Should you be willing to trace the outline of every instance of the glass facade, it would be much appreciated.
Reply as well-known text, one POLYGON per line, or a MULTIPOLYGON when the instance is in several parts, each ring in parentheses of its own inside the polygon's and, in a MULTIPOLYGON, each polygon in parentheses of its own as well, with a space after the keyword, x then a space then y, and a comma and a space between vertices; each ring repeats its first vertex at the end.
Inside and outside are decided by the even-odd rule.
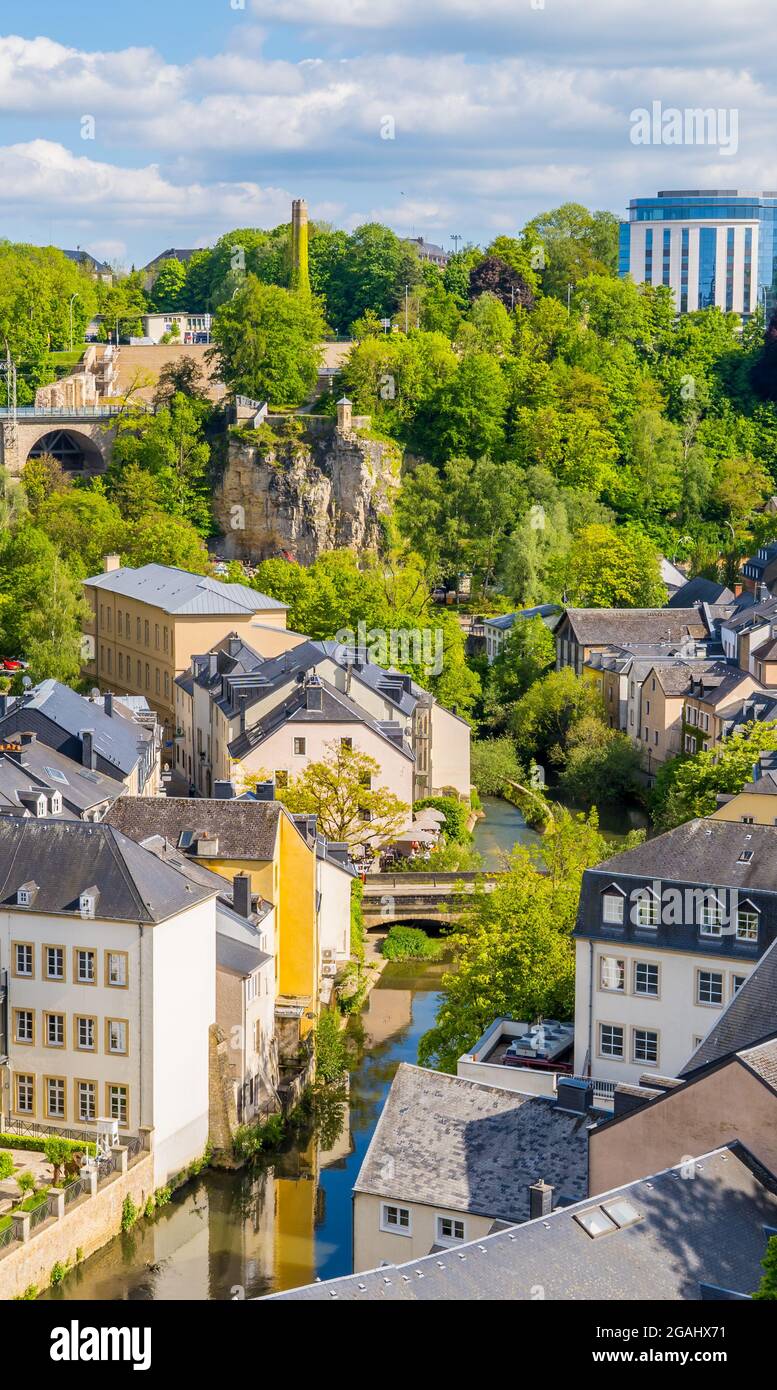
POLYGON ((653 249, 653 230, 650 228, 646 230, 644 282, 652 283, 653 249))
POLYGON ((699 245, 698 309, 714 306, 715 302, 717 228, 702 228, 700 232, 699 245))
MULTIPOLYGON (((759 194, 739 194, 735 189, 666 191, 653 197, 631 199, 629 206, 629 221, 620 225, 619 270, 622 275, 630 273, 637 282, 644 277, 642 264, 631 265, 629 251, 631 225, 637 223, 663 223, 661 283, 674 286, 680 310, 687 311, 689 300, 693 306, 696 286, 688 289, 689 249, 693 251, 694 263, 698 244, 698 305, 702 308, 714 303, 716 287, 720 290, 720 303, 729 311, 744 304, 747 310, 754 299, 774 301, 777 297, 777 190, 759 194), (689 245, 688 227, 677 226, 676 234, 680 239, 681 265, 679 282, 671 276, 671 224, 684 224, 693 229, 693 239, 689 245), (705 221, 724 224, 726 251, 725 280, 723 274, 723 246, 718 266, 715 228, 704 226, 705 221), (757 243, 753 235, 755 227, 742 227, 747 221, 757 225, 757 243)), ((645 279, 659 250, 659 244, 650 225, 645 230, 645 279)))

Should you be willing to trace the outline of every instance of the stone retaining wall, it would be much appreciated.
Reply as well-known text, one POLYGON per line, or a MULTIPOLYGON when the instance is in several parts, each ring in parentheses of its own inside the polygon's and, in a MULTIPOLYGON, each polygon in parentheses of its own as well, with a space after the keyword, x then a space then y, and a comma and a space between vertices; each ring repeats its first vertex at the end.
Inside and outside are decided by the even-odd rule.
POLYGON ((0 1255, 0 1300, 9 1300, 22 1294, 31 1284, 42 1290, 49 1286, 52 1267, 57 1263, 74 1265, 76 1261, 76 1251, 80 1249, 82 1258, 89 1256, 120 1232, 123 1201, 129 1194, 140 1213, 154 1188, 153 1173, 153 1154, 144 1155, 123 1174, 118 1174, 98 1188, 94 1197, 82 1197, 67 1209, 60 1220, 51 1219, 39 1230, 32 1233, 26 1243, 16 1242, 0 1255))

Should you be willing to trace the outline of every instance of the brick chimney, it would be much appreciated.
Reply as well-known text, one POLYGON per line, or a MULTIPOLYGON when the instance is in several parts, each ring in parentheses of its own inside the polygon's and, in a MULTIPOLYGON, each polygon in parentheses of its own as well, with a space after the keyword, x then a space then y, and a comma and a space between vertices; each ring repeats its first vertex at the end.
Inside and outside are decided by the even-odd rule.
POLYGON ((530 1215, 529 1220, 547 1216, 552 1210, 553 1188, 541 1179, 529 1186, 530 1215))
POLYGON ((117 570, 121 567, 121 558, 119 554, 114 553, 103 556, 104 572, 107 573, 117 570))
POLYGON ((93 770, 96 768, 96 751, 94 745, 94 730, 79 730, 79 735, 81 742, 81 762, 84 767, 93 770))

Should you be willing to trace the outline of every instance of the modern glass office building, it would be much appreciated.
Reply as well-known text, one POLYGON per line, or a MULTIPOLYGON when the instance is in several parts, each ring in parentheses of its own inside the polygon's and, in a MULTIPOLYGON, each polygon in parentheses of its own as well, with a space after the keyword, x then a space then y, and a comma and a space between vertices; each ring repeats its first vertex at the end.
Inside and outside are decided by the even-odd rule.
POLYGON ((762 299, 771 312, 777 299, 777 192, 741 194, 734 190, 684 190, 659 192, 655 197, 631 199, 628 220, 620 224, 619 273, 631 276, 635 282, 670 286, 680 313, 713 306, 748 317, 762 299))

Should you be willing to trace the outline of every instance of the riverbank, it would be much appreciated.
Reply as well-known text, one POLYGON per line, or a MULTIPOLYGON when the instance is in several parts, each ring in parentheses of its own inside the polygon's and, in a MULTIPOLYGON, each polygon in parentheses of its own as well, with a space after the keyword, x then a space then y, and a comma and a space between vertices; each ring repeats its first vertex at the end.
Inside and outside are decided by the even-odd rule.
POLYGON ((325 1107, 313 1132, 299 1132, 275 1155, 237 1173, 209 1169, 176 1195, 150 1220, 141 1220, 126 1235, 119 1235, 73 1270, 43 1297, 54 1300, 190 1300, 251 1298, 326 1277, 348 1273, 351 1268, 351 1190, 395 1072, 401 1061, 416 1062, 419 1037, 435 1023, 445 962, 391 963, 380 958, 381 967, 362 1010, 347 1023, 357 1059, 341 1098, 325 1107))

